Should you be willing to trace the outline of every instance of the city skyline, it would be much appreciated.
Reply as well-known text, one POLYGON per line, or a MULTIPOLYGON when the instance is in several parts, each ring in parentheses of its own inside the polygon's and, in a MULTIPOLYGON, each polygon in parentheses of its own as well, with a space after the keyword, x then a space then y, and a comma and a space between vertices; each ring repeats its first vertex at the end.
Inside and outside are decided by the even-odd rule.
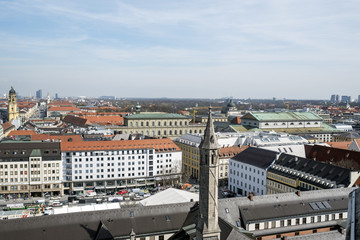
POLYGON ((358 65, 360 53, 358 28, 360 4, 355 1, 338 2, 334 1, 227 1, 184 1, 177 3, 164 1, 127 3, 123 1, 109 1, 105 4, 94 1, 18 1, 0 1, 1 16, 0 21, 0 52, 0 83, 6 91, 12 86, 24 96, 34 95, 36 90, 41 89, 52 96, 57 93, 61 96, 93 96, 110 95, 127 98, 133 97, 216 98, 231 96, 243 98, 329 99, 331 94, 349 95, 356 99, 360 91, 355 87, 358 79, 358 65))

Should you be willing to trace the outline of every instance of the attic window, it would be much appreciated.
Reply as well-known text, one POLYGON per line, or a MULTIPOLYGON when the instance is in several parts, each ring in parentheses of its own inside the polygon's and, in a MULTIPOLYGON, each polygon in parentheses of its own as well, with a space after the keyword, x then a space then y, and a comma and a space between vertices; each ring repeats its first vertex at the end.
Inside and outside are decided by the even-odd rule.
POLYGON ((228 213, 229 213, 229 209, 227 208, 225 208, 225 212, 228 213))
POLYGON ((241 226, 240 221, 236 221, 237 228, 238 227, 240 227, 241 226))
POLYGON ((170 219, 168 215, 165 216, 166 221, 170 221, 170 219))
POLYGON ((134 212, 132 210, 130 213, 130 217, 134 217, 134 212))

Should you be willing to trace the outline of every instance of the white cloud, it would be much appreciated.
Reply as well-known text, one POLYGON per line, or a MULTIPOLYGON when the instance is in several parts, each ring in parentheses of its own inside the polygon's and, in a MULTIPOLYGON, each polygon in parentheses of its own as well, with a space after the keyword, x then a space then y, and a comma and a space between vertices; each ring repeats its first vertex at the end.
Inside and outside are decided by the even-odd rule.
MULTIPOLYGON (((360 34, 358 30, 360 23, 360 3, 356 1, 339 2, 334 0, 270 0, 186 1, 177 2, 167 1, 139 1, 135 2, 121 1, 45 1, 0 1, 0 9, 3 13, 0 17, 4 23, 15 27, 0 27, 0 50, 3 54, 0 61, 6 64, 2 68, 2 75, 11 80, 31 78, 32 83, 40 84, 56 73, 56 79, 65 78, 71 82, 85 80, 88 85, 92 81, 98 81, 102 74, 107 76, 109 80, 108 84, 117 84, 116 74, 148 87, 151 80, 160 89, 171 79, 176 86, 178 81, 197 86, 207 85, 213 89, 202 94, 213 94, 245 88, 238 79, 251 79, 251 82, 262 82, 268 91, 271 87, 268 78, 278 84, 282 81, 301 81, 302 76, 308 84, 318 81, 325 84, 335 83, 337 78, 341 78, 352 83, 357 67, 355 63, 360 61, 360 34), (222 78, 229 79, 235 87, 228 90, 222 90, 216 85, 226 80, 222 78), (27 28, 21 28, 24 22, 27 28), (309 73, 305 76, 304 71, 309 73)), ((260 90, 253 90, 249 85, 245 93, 256 96, 260 90)), ((154 94, 144 88, 142 94, 154 94)), ((307 87, 303 87, 304 92, 309 92, 307 87)), ((227 94, 236 96, 235 92, 227 94)), ((276 85, 272 89, 277 92, 276 85)))

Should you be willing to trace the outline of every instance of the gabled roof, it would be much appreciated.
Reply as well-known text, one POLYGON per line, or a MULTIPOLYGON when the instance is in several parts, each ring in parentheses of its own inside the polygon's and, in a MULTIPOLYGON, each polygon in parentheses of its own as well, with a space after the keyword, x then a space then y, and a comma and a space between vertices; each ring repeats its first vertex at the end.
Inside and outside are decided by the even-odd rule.
POLYGON ((239 146, 221 147, 219 151, 219 158, 226 158, 233 157, 243 151, 249 147, 246 145, 240 147, 239 146))
POLYGON ((236 226, 236 221, 243 221, 246 223, 254 222, 268 219, 269 221, 287 218, 292 216, 296 217, 308 215, 317 215, 332 212, 342 212, 347 211, 348 199, 349 193, 355 189, 353 188, 338 188, 336 189, 332 189, 300 192, 300 196, 293 192, 288 193, 253 196, 253 202, 246 197, 230 198, 219 199, 219 217, 223 219, 227 222, 236 226), (312 209, 308 203, 328 200, 331 207, 331 209, 312 209))
POLYGON ((8 136, 15 136, 30 135, 34 135, 36 134, 35 131, 31 130, 14 130, 10 132, 8 136))
POLYGON ((312 120, 323 121, 323 119, 317 115, 313 113, 309 112, 252 112, 245 114, 242 118, 241 117, 242 121, 248 119, 262 121, 305 121, 309 120, 310 121, 312 120))
POLYGON ((137 238, 144 234, 148 236, 154 234, 174 233, 182 226, 188 214, 189 210, 195 203, 189 202, 190 203, 177 204, 162 206, 132 207, 100 211, 83 212, 53 215, 29 218, 11 219, 4 221, 0 221, 0 230, 2 239, 49 239, 53 240, 74 239, 92 239, 109 236, 118 237, 129 239, 130 234, 133 230, 137 238))
POLYGON ((31 141, 17 142, 10 141, 8 142, 0 142, 0 159, 24 160, 31 156, 42 156, 44 160, 61 160, 60 148, 60 144, 56 142, 35 142, 31 141))
POLYGON ((57 107, 53 106, 55 107, 51 107, 47 110, 50 112, 51 111, 58 111, 60 112, 65 111, 72 112, 70 111, 75 112, 80 112, 81 110, 79 108, 75 107, 57 107))
MULTIPOLYGON (((337 186, 342 185, 347 188, 350 184, 350 174, 351 170, 330 164, 317 161, 307 158, 303 158, 288 154, 282 153, 279 157, 275 162, 276 165, 288 168, 288 169, 297 171, 301 173, 308 174, 316 177, 317 179, 316 181, 310 180, 310 182, 313 181, 315 186, 318 183, 317 180, 326 179, 336 183, 337 186)), ((298 177, 302 179, 306 179, 304 175, 302 178, 300 174, 298 177)))
POLYGON ((6 122, 2 124, 3 131, 6 132, 10 130, 10 129, 16 127, 14 125, 9 122, 6 122))
POLYGON ((32 135, 31 138, 32 141, 47 140, 59 140, 62 142, 71 142, 82 141, 82 139, 81 135, 59 135, 41 134, 35 134, 37 135, 32 135))
POLYGON ((78 117, 71 115, 66 115, 63 120, 63 122, 71 124, 75 126, 84 127, 86 126, 87 120, 88 119, 78 117))
POLYGON ((331 147, 335 148, 340 149, 348 150, 349 147, 352 142, 350 141, 346 141, 348 142, 326 142, 326 144, 327 144, 331 147))
POLYGON ((342 133, 336 136, 340 137, 354 139, 360 139, 360 137, 359 133, 355 132, 344 132, 346 133, 342 133))
POLYGON ((89 115, 84 117, 87 121, 88 119, 88 124, 92 124, 109 125, 123 125, 124 121, 124 118, 118 115, 110 116, 101 116, 103 115, 89 116, 89 115))
POLYGON ((342 149, 337 148, 333 148, 325 146, 317 145, 305 145, 306 157, 309 158, 314 159, 317 161, 334 164, 335 165, 346 168, 359 171, 360 169, 360 152, 342 149))
POLYGON ((268 168, 276 158, 277 156, 277 152, 269 150, 262 149, 260 148, 250 147, 230 159, 233 160, 238 161, 244 163, 255 166, 256 167, 264 169, 268 168))

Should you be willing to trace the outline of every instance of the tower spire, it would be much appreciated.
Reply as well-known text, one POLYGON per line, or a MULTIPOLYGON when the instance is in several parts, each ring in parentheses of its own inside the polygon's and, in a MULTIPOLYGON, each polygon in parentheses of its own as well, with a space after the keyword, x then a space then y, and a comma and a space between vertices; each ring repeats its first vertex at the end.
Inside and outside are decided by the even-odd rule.
POLYGON ((196 239, 202 240, 203 239, 212 239, 210 240, 220 239, 220 229, 218 223, 218 174, 219 151, 220 147, 215 134, 211 111, 211 107, 209 107, 209 111, 207 125, 201 142, 199 147, 200 149, 200 192, 199 201, 200 215, 198 218, 196 239))
POLYGON ((201 149, 201 148, 210 150, 211 149, 220 149, 220 147, 217 141, 216 134, 215 136, 214 123, 213 125, 211 106, 209 108, 208 118, 206 128, 204 134, 204 136, 200 144, 199 148, 201 149))

